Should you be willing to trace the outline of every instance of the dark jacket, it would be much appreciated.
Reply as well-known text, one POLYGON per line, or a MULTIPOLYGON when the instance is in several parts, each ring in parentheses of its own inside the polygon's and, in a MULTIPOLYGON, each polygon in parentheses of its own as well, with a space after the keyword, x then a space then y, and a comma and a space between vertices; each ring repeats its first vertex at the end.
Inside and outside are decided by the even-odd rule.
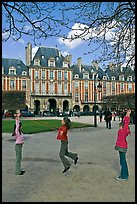
POLYGON ((108 110, 107 109, 104 113, 104 120, 109 121, 113 120, 112 119, 112 113, 108 110))

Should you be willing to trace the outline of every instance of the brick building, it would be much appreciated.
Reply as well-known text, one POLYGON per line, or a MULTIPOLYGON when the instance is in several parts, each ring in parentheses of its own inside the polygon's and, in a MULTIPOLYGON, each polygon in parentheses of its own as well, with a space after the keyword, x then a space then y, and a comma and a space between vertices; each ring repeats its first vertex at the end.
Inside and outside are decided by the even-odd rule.
POLYGON ((86 65, 82 64, 82 59, 78 58, 76 65, 72 65, 72 56, 70 55, 64 57, 57 48, 42 47, 44 46, 39 47, 32 60, 32 45, 28 42, 26 49, 26 66, 22 61, 18 59, 10 59, 2 58, 2 90, 26 90, 26 107, 37 114, 44 111, 49 111, 55 113, 59 111, 70 111, 70 110, 83 112, 88 111, 93 111, 93 108, 95 100, 99 110, 102 106, 102 96, 117 95, 121 93, 135 93, 135 75, 133 70, 129 67, 124 67, 113 65, 115 64, 110 63, 107 68, 103 70, 96 61, 91 62, 91 65, 86 65), (102 89, 100 92, 96 89, 98 84, 102 84, 102 89))

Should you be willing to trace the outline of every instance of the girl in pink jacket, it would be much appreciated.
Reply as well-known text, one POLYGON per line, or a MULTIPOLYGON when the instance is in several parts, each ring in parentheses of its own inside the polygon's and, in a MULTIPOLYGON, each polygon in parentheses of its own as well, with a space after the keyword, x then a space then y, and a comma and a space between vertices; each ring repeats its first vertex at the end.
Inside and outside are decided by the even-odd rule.
POLYGON ((115 151, 116 149, 119 153, 119 157, 120 161, 121 171, 120 175, 115 179, 120 180, 127 180, 129 175, 128 171, 128 167, 126 159, 126 153, 128 148, 128 144, 126 139, 128 135, 129 133, 130 135, 130 131, 129 128, 125 127, 123 122, 122 121, 119 125, 119 128, 117 137, 115 145, 115 151))
POLYGON ((22 127, 22 125, 19 119, 20 114, 17 114, 16 117, 16 123, 14 129, 15 145, 16 156, 15 171, 15 175, 22 175, 26 172, 25 171, 21 169, 22 152, 22 148, 24 143, 24 137, 21 129, 22 127))

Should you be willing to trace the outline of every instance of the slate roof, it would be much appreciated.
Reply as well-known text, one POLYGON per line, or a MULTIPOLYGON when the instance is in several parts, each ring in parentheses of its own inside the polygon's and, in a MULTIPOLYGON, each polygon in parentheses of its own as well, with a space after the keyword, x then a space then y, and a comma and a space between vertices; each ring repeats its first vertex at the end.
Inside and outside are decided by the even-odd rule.
MULTIPOLYGON (((95 72, 96 72, 96 68, 92 66, 88 65, 81 65, 81 73, 80 71, 77 64, 75 66, 74 64, 71 68, 73 69, 73 78, 77 73, 79 76, 79 78, 83 78, 83 74, 86 72, 89 73, 89 79, 94 79, 92 77, 95 72)), ((97 72, 98 74, 98 79, 102 79, 104 75, 106 75, 104 71, 99 67, 97 72)))
POLYGON ((55 66, 59 68, 60 66, 60 68, 63 67, 63 62, 65 59, 58 49, 54 48, 44 47, 39 47, 31 63, 31 67, 32 66, 34 65, 34 61, 35 59, 39 59, 40 61, 40 66, 47 67, 48 67, 48 60, 51 58, 55 58, 55 66))
POLYGON ((2 58, 2 67, 4 67, 4 74, 7 75, 9 74, 9 69, 12 65, 13 66, 16 68, 16 75, 22 75, 22 71, 26 71, 28 76, 28 73, 29 75, 28 68, 20 59, 16 59, 2 58))
POLYGON ((115 79, 118 80, 119 80, 119 76, 124 76, 124 80, 127 80, 127 77, 132 76, 132 80, 135 81, 135 74, 133 70, 129 67, 123 67, 123 71, 122 72, 120 67, 114 69, 110 69, 109 66, 105 71, 105 72, 108 76, 111 81, 113 75, 114 77, 115 75, 115 79))

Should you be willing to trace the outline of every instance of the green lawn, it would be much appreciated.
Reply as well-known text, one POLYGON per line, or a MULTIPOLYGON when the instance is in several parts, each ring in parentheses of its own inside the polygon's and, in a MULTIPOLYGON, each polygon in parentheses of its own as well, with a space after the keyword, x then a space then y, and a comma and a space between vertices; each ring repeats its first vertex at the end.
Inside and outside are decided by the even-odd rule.
MULTIPOLYGON (((61 120, 57 120, 53 119, 54 120, 27 120, 23 119, 21 120, 20 118, 20 120, 22 123, 22 129, 24 134, 31 134, 36 133, 49 131, 56 130, 61 126, 61 120)), ((8 119, 4 120, 3 118, 2 123, 2 133, 12 133, 13 131, 14 123, 15 125, 15 120, 6 120, 8 119)), ((76 128, 89 127, 93 127, 93 125, 84 124, 80 123, 72 122, 72 124, 71 128, 76 128)))

